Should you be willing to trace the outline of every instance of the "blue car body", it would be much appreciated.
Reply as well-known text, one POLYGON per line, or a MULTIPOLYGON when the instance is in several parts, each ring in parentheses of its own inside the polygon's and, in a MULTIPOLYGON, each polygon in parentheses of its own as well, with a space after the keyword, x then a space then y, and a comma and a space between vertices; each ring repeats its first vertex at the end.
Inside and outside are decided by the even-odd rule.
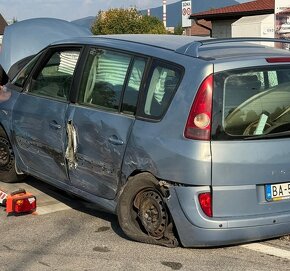
MULTIPOLYGON (((117 213, 119 200, 129 180, 145 173, 155 178, 161 190, 165 188, 167 192, 162 196, 182 245, 188 247, 228 245, 289 234, 290 212, 289 186, 290 178, 290 147, 287 111, 290 104, 290 52, 242 41, 205 41, 201 38, 151 35, 113 35, 107 36, 73 38, 53 43, 34 56, 6 86, 0 107, 0 124, 12 146, 17 174, 31 175, 92 201, 108 212, 117 213), (186 132, 193 106, 204 82, 208 83, 207 78, 213 81, 213 91, 211 103, 210 126, 206 123, 202 128, 209 129, 209 139, 188 136, 186 132), (77 59, 72 66, 65 64, 64 68, 73 67, 73 72, 59 72, 64 64, 59 60, 57 73, 54 77, 58 85, 54 95, 54 86, 45 72, 43 67, 53 66, 52 60, 56 51, 59 58, 77 59), (162 86, 172 92, 164 106, 153 113, 152 91, 162 86), (103 78, 109 82, 97 98, 91 96, 97 83, 103 83, 103 78), (104 73, 96 73, 102 80, 90 75, 95 64, 98 68, 103 67, 104 73), (201 194, 209 195, 209 206, 200 199, 201 194), (253 76, 258 77, 259 88, 249 82, 253 76), (60 93, 62 86, 68 79, 69 83, 65 94, 60 93), (279 197, 275 194, 277 189, 286 189, 279 197), (247 98, 242 98, 246 89, 250 93, 247 98), (123 71, 120 64, 114 66, 115 61, 125 66, 123 71), (141 70, 143 76, 134 77, 141 70), (264 105, 258 110, 258 101, 264 105), (235 98, 240 96, 240 101, 236 103, 235 98)), ((198 121, 203 121, 202 116, 194 119, 196 125, 193 129, 199 129, 198 121)), ((157 243, 160 238, 148 233, 157 243)))

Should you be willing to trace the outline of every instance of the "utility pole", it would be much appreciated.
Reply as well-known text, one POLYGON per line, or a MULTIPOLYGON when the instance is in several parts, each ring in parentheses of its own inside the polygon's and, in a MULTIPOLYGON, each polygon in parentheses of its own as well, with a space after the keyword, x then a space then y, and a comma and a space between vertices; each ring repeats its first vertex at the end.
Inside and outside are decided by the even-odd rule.
POLYGON ((163 22, 165 29, 166 27, 166 2, 168 1, 164 0, 163 1, 163 22))

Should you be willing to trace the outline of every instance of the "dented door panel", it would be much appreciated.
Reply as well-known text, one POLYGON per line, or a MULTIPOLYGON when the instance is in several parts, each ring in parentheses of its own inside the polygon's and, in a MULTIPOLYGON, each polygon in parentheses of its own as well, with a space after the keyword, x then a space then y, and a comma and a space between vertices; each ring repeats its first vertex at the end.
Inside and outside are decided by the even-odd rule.
MULTIPOLYGON (((72 185, 85 191, 98 196, 109 199, 115 198, 116 193, 121 172, 120 173, 123 158, 126 146, 133 122, 134 118, 116 113, 107 112, 91 108, 87 108, 79 106, 71 105, 68 113, 69 121, 74 127, 77 139, 77 145, 75 157, 73 162, 74 166, 69 167, 69 175, 72 185)), ((71 158, 74 156, 71 154, 71 158)))
POLYGON ((66 142, 66 133, 64 119, 68 105, 67 103, 34 96, 25 93, 21 93, 18 98, 15 104, 12 117, 12 128, 14 132, 13 136, 21 159, 30 172, 39 176, 48 176, 58 181, 67 182, 68 179, 65 160, 63 155, 66 142))

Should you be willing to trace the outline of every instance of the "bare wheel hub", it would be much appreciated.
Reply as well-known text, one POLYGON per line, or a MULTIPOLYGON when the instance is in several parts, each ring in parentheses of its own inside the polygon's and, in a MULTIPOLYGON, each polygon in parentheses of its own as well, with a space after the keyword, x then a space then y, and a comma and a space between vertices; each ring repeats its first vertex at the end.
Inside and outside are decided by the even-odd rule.
POLYGON ((161 196, 158 192, 149 190, 151 191, 145 191, 140 193, 136 196, 136 200, 138 198, 139 205, 138 209, 139 209, 138 215, 140 219, 142 224, 147 232, 152 236, 158 239, 162 238, 166 229, 168 222, 168 217, 164 203, 161 196))
POLYGON ((10 170, 13 165, 14 156, 13 155, 12 149, 9 142, 6 138, 0 137, 0 170, 10 170))

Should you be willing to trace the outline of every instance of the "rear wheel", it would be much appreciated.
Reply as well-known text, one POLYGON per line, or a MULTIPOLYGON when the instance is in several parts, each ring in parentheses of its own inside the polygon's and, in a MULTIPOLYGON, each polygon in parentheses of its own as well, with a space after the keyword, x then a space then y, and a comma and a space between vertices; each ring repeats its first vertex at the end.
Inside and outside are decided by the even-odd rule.
POLYGON ((23 175, 19 175, 16 173, 15 166, 15 158, 13 150, 7 136, 3 130, 0 130, 0 181, 8 183, 11 183, 19 181, 24 177, 23 175))
POLYGON ((170 247, 174 247, 178 246, 178 242, 174 232, 174 228, 173 221, 164 200, 166 196, 167 191, 160 188, 157 180, 150 173, 142 173, 137 175, 128 181, 119 199, 117 209, 119 224, 126 235, 136 241, 170 247))

